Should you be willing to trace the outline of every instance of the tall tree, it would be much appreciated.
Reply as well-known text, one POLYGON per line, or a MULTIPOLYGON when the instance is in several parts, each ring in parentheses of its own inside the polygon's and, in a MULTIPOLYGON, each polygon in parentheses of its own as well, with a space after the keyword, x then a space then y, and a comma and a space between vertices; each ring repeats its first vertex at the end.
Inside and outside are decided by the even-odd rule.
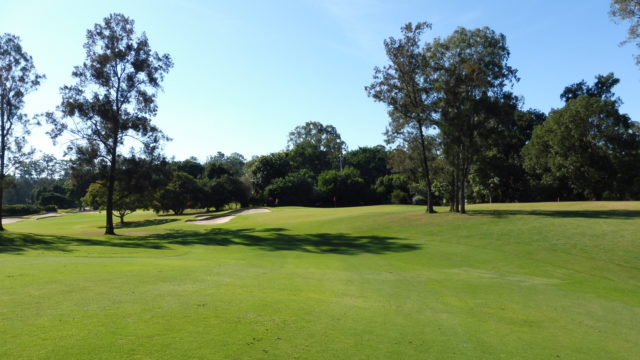
POLYGON ((588 84, 583 80, 577 83, 572 84, 566 87, 561 94, 560 97, 566 103, 581 96, 590 96, 605 99, 614 99, 615 95, 612 89, 621 81, 612 73, 605 75, 597 75, 596 80, 592 86, 588 84))
POLYGON ((109 168, 106 179, 107 193, 105 234, 115 235, 113 221, 113 203, 116 167, 119 148, 128 136, 140 141, 146 149, 152 148, 165 137, 162 133, 150 120, 157 114, 156 96, 161 87, 161 82, 173 64, 171 58, 168 54, 161 55, 151 50, 146 34, 136 35, 133 20, 121 14, 116 13, 104 18, 103 23, 94 25, 93 29, 87 30, 85 46, 86 58, 83 64, 74 68, 72 75, 77 81, 75 85, 61 87, 62 101, 58 109, 63 115, 62 119, 48 117, 54 128, 51 133, 52 137, 56 138, 66 131, 74 136, 72 144, 84 143, 96 150, 97 154, 106 160, 109 168))
POLYGON ((342 167, 342 158, 347 149, 346 143, 342 139, 336 128, 332 125, 324 125, 318 122, 306 122, 304 125, 298 126, 289 133, 288 145, 290 149, 294 149, 305 143, 314 145, 306 148, 316 148, 325 153, 326 153, 334 168, 339 169, 342 167))
POLYGON ((4 230, 2 223, 2 206, 6 177, 11 167, 18 163, 18 158, 24 154, 22 150, 25 144, 24 135, 28 134, 31 121, 22 111, 24 104, 24 97, 38 87, 45 76, 37 73, 32 58, 23 50, 18 37, 11 34, 2 34, 0 38, 0 231, 4 230), (22 127, 22 134, 17 131, 18 125, 22 127))
POLYGON ((551 111, 546 121, 534 129, 531 140, 523 149, 525 168, 531 173, 540 177, 542 183, 560 189, 565 183, 573 192, 566 195, 579 199, 597 200, 606 199, 627 199, 636 196, 634 187, 640 182, 640 172, 637 165, 640 161, 640 134, 637 123, 632 122, 628 115, 620 113, 619 108, 621 101, 613 98, 613 93, 596 95, 583 95, 568 101, 564 107, 551 111))
MULTIPOLYGON (((610 16, 619 21, 627 21, 631 22, 630 26, 627 33, 627 39, 621 44, 634 43, 640 49, 640 0, 613 0, 610 9, 610 16)), ((635 57, 637 65, 640 65, 640 54, 635 57)))
POLYGON ((422 46, 420 38, 424 31, 431 28, 431 24, 427 22, 420 22, 415 25, 408 23, 402 27, 402 38, 398 39, 390 37, 384 41, 385 50, 390 63, 381 68, 374 67, 373 82, 365 88, 369 96, 375 100, 386 104, 389 109, 390 122, 388 131, 389 135, 408 134, 418 134, 408 136, 412 138, 417 137, 421 145, 421 159, 424 176, 427 186, 427 212, 435 213, 432 202, 431 180, 425 138, 425 131, 434 126, 433 101, 435 96, 429 74, 431 70, 424 60, 423 52, 430 44, 422 46))
POLYGON ((471 169, 481 152, 482 139, 495 120, 492 111, 504 98, 507 86, 517 81, 516 70, 508 65, 509 51, 506 42, 506 37, 487 27, 476 29, 457 28, 451 35, 444 39, 438 38, 434 40, 427 57, 429 62, 436 68, 436 75, 434 79, 435 88, 439 95, 439 113, 438 126, 443 135, 445 152, 454 171, 454 188, 458 194, 455 210, 465 213, 465 188, 471 169))

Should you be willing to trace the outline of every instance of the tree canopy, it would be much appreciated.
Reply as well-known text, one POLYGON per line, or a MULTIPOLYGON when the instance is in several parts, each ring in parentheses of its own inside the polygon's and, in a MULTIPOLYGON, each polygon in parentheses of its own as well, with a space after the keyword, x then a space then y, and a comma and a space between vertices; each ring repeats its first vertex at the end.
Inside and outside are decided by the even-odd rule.
POLYGON ((156 96, 165 75, 173 65, 171 58, 167 53, 162 55, 152 51, 146 34, 136 35, 134 27, 134 21, 122 14, 115 13, 108 16, 103 21, 87 31, 86 40, 84 46, 86 57, 83 64, 74 68, 72 75, 76 80, 76 84, 61 87, 62 101, 58 109, 62 115, 62 120, 50 115, 49 120, 53 126, 52 137, 56 138, 64 132, 70 133, 73 137, 70 146, 84 145, 94 150, 94 153, 108 163, 109 169, 106 179, 107 194, 105 234, 115 234, 112 216, 117 157, 126 137, 131 137, 141 142, 146 152, 153 152, 164 137, 161 131, 151 122, 157 111, 156 96))
POLYGON ((2 210, 3 196, 6 185, 6 177, 9 170, 19 164, 22 157, 24 157, 25 135, 29 133, 29 128, 32 122, 22 111, 25 104, 24 100, 25 96, 36 89, 45 77, 37 72, 32 57, 24 51, 20 43, 20 38, 11 34, 1 34, 0 39, 0 231, 4 229, 2 225, 2 210))

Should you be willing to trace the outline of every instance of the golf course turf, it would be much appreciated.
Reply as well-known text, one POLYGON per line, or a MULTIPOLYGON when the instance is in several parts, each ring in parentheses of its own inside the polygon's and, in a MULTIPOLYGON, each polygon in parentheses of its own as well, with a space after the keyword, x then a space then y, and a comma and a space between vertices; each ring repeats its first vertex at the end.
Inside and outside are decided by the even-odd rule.
POLYGON ((274 208, 271 212, 237 216, 227 223, 209 226, 187 223, 196 216, 158 216, 149 212, 137 212, 127 217, 128 224, 116 229, 118 236, 104 237, 104 213, 86 213, 8 224, 0 237, 0 359, 489 359, 640 359, 640 202, 587 202, 583 203, 554 203, 470 205, 468 215, 451 214, 443 207, 434 215, 425 214, 422 206, 378 206, 347 208, 274 208))

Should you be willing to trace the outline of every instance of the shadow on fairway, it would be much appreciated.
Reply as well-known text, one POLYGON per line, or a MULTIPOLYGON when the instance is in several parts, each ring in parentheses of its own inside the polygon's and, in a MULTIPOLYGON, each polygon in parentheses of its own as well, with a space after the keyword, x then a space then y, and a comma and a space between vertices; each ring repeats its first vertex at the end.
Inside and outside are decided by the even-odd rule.
POLYGON ((400 238, 374 235, 354 235, 342 233, 322 233, 300 234, 288 233, 288 229, 280 228, 248 229, 223 229, 217 228, 203 231, 175 230, 164 233, 136 237, 132 236, 124 236, 92 239, 88 239, 60 236, 53 236, 6 232, 0 234, 0 253, 19 254, 28 250, 71 252, 73 246, 100 246, 126 248, 154 249, 158 250, 169 249, 171 245, 188 246, 198 245, 211 246, 245 246, 267 251, 296 251, 305 253, 354 255, 365 254, 380 254, 413 251, 419 249, 419 245, 403 242, 399 242, 400 238))
MULTIPOLYGON (((131 222, 125 222, 125 224, 118 224, 117 227, 120 228, 138 228, 152 226, 161 225, 165 224, 180 221, 177 219, 151 219, 147 220, 131 222)), ((100 227, 103 228, 105 227, 100 227)))
POLYGON ((279 228, 251 229, 223 229, 217 228, 202 232, 181 231, 148 236, 152 239, 157 239, 171 244, 182 245, 203 245, 226 246, 238 245, 252 247, 267 251, 296 251, 321 254, 326 253, 349 255, 354 255, 366 253, 375 254, 410 251, 419 249, 418 245, 398 242, 399 238, 386 236, 370 235, 354 235, 342 233, 320 233, 298 234, 287 233, 287 229, 279 228))
POLYGON ((503 217, 523 215, 562 218, 578 218, 601 219, 640 219, 640 211, 630 210, 610 210, 604 211, 596 210, 592 211, 586 210, 556 210, 471 210, 468 214, 475 215, 484 215, 502 218, 503 217))

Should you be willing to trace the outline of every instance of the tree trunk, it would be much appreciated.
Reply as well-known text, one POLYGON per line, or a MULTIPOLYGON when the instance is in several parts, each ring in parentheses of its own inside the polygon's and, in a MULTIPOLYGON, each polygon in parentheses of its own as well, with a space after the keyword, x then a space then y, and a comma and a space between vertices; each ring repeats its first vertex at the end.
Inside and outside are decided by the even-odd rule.
POLYGON ((457 213, 460 213, 460 181, 461 177, 460 164, 460 155, 456 153, 455 170, 456 187, 455 196, 455 210, 453 210, 457 213))
MULTIPOLYGON (((3 213, 3 202, 4 182, 4 176, 2 175, 0 175, 0 231, 4 231, 5 230, 2 223, 3 213)), ((4 167, 4 164, 1 166, 4 167)), ((1 162, 4 163, 4 161, 1 162)))
POLYGON ((107 197, 106 216, 106 220, 105 235, 116 235, 114 230, 113 217, 113 202, 115 183, 115 175, 117 155, 116 151, 117 141, 117 136, 114 137, 112 152, 111 153, 111 163, 109 168, 108 181, 108 192, 107 197))
POLYGON ((119 215, 120 220, 120 224, 123 225, 125 224, 124 219, 125 215, 119 215))
MULTIPOLYGON (((3 200, 5 173, 5 154, 6 144, 5 123, 6 125, 5 118, 6 114, 4 104, 4 102, 0 104, 0 122, 1 120, 0 128, 0 232, 5 230, 2 223, 3 213, 3 200)), ((0 101, 4 101, 1 98, 0 101)))
POLYGON ((451 188, 449 196, 450 206, 449 212, 455 212, 456 201, 457 195, 457 187, 456 182, 455 169, 452 173, 451 182, 451 188))
POLYGON ((466 214, 466 200, 465 187, 467 179, 468 173, 466 165, 466 161, 463 161, 462 169, 461 171, 462 175, 460 181, 460 213, 465 214, 466 214))
POLYGON ((424 135, 422 127, 422 124, 418 124, 420 140, 421 150, 421 154, 425 176, 425 178, 427 185, 427 207, 426 212, 431 213, 435 213, 432 202, 432 189, 427 155, 426 151, 426 147, 424 139, 424 135))

